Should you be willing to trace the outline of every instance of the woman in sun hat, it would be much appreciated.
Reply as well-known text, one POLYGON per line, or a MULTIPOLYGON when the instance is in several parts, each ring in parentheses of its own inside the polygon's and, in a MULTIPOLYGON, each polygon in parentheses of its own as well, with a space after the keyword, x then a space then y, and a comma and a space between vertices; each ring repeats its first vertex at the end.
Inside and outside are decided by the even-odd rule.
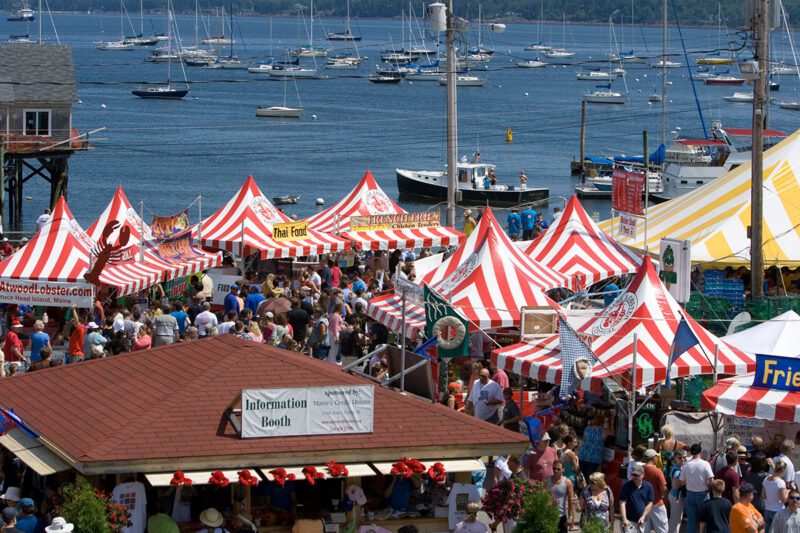
POLYGON ((52 521, 50 526, 45 527, 45 531, 48 533, 64 533, 73 531, 74 527, 73 523, 69 523, 62 517, 55 517, 52 521))
POLYGON ((224 518, 222 514, 214 508, 208 508, 201 513, 199 517, 200 522, 207 527, 197 531, 199 533, 229 533, 228 530, 223 527, 224 522, 224 518))

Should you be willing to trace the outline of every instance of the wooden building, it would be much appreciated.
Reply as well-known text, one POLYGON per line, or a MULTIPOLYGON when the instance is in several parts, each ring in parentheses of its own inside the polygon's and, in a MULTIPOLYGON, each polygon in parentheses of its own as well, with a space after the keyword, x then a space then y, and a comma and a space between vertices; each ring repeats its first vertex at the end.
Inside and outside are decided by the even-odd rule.
POLYGON ((19 43, 0 44, 0 137, 2 141, 2 166, 0 196, 0 213, 5 213, 5 192, 8 192, 8 217, 4 219, 6 228, 18 226, 22 216, 23 184, 37 175, 51 184, 50 205, 54 205, 58 196, 67 194, 68 180, 68 159, 75 151, 88 149, 88 143, 72 125, 72 106, 77 100, 77 90, 71 48, 64 45, 42 45, 19 43))

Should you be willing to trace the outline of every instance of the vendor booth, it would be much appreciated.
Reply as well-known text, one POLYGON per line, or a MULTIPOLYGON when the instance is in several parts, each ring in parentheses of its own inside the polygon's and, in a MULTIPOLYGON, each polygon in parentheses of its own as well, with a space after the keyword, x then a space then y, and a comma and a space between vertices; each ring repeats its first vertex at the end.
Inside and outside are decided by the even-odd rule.
POLYGON ((240 190, 227 203, 213 214, 202 221, 194 230, 194 234, 202 245, 214 249, 224 250, 243 256, 248 256, 260 251, 261 259, 298 257, 337 252, 349 249, 349 242, 332 235, 312 229, 302 222, 296 223, 274 206, 261 191, 252 176, 248 176, 240 190), (280 225, 276 232, 275 224, 280 225))
POLYGON ((113 254, 121 247, 115 241, 96 243, 80 226, 72 215, 64 197, 59 197, 50 220, 33 238, 10 257, 0 264, 0 301, 22 304, 62 307, 91 307, 94 301, 95 285, 85 278, 87 273, 94 272, 99 276, 99 284, 115 288, 118 296, 135 293, 153 285, 161 279, 163 271, 159 264, 127 258, 116 259, 113 254), (98 256, 102 253, 108 263, 104 265, 98 265, 98 256))
POLYGON ((337 235, 352 242, 355 249, 376 250, 415 249, 457 245, 465 239, 465 235, 456 229, 440 225, 438 210, 421 213, 408 213, 388 197, 377 183, 372 173, 368 170, 353 190, 338 202, 318 213, 307 218, 308 225, 315 230, 337 235))
POLYGON ((446 531, 454 526, 448 523, 471 498, 461 498, 460 491, 477 495, 471 473, 486 469, 479 459, 484 456, 525 452, 527 438, 440 405, 392 390, 318 360, 227 335, 38 371, 0 382, 0 408, 13 410, 34 437, 25 436, 19 426, 0 439, 0 444, 43 477, 62 471, 57 480, 66 482, 77 472, 99 487, 125 482, 142 484, 148 516, 163 508, 180 511, 183 531, 197 531, 199 513, 212 505, 224 513, 249 512, 261 531, 288 532, 296 516, 318 506, 330 532, 342 531, 349 523, 394 531, 406 524, 416 525, 422 533, 446 531), (41 409, 42 405, 59 406, 55 409, 41 409))

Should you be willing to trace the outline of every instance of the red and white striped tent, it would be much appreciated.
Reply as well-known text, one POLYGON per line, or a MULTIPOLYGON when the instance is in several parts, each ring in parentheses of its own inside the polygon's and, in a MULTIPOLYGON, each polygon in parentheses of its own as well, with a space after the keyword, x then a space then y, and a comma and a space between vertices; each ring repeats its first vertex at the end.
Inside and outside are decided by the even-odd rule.
POLYGON ((120 226, 109 235, 108 240, 112 242, 116 240, 122 227, 128 227, 130 232, 129 245, 129 254, 134 259, 138 259, 141 251, 142 242, 144 242, 143 256, 145 261, 155 265, 162 270, 161 280, 164 281, 188 275, 217 266, 221 263, 221 254, 195 249, 195 257, 177 260, 164 258, 160 255, 156 244, 152 239, 152 232, 150 226, 143 221, 138 213, 132 207, 120 185, 103 212, 88 229, 87 233, 92 240, 98 242, 107 224, 112 221, 120 222, 120 226))
POLYGON ((507 236, 489 208, 486 208, 476 228, 463 244, 437 268, 425 276, 423 281, 446 298, 473 324, 482 329, 518 326, 520 322, 520 307, 525 306, 559 306, 545 295, 544 291, 570 285, 568 277, 530 259, 519 250, 507 236))
MULTIPOLYGON (((402 297, 396 294, 392 293, 378 296, 369 301, 367 312, 368 316, 383 324, 391 331, 401 331, 402 327, 402 297)), ((424 333, 426 322, 425 307, 406 301, 406 319, 405 334, 407 338, 414 340, 422 333, 424 333)))
MULTIPOLYGON (((10 257, 0 264, 0 281, 46 282, 67 284, 81 292, 92 285, 83 278, 90 268, 90 253, 96 244, 76 221, 71 213, 64 197, 59 197, 52 214, 51 221, 46 225, 26 244, 10 257)), ((158 282, 162 270, 153 265, 130 260, 108 264, 101 273, 101 282, 117 289, 120 296, 140 291, 158 282)), ((50 305, 61 305, 62 303, 53 301, 50 305)))
POLYGON ((309 228, 309 237, 301 240, 277 241, 272 237, 272 226, 276 223, 288 223, 293 221, 271 203, 264 195, 253 178, 249 176, 239 191, 222 207, 212 215, 204 220, 199 228, 201 245, 209 247, 247 255, 260 251, 262 259, 296 257, 336 252, 349 249, 349 242, 332 235, 309 228))
POLYGON ((637 350, 637 388, 665 381, 670 352, 681 317, 685 317, 690 328, 700 343, 681 355, 672 366, 671 379, 693 375, 712 374, 715 348, 718 347, 717 374, 737 375, 754 370, 755 362, 752 357, 727 344, 703 328, 681 308, 661 282, 650 258, 645 256, 639 270, 629 286, 602 314, 586 323, 578 332, 593 339, 591 347, 598 360, 592 371, 592 380, 596 385, 600 379, 620 374, 628 374, 633 367, 633 355, 634 335, 638 335, 637 350))
POLYGON ((783 422, 800 423, 800 392, 753 387, 755 374, 751 373, 742 376, 729 378, 720 380, 715 386, 703 392, 701 399, 701 405, 703 409, 713 410, 721 414, 783 422))
POLYGON ((572 289, 579 290, 609 277, 636 272, 642 258, 618 243, 601 231, 579 202, 577 196, 573 196, 568 202, 562 215, 525 250, 526 254, 540 263, 572 277, 572 289))
POLYGON ((453 228, 443 226, 419 228, 350 231, 350 217, 357 216, 405 214, 408 213, 389 198, 377 183, 372 173, 368 170, 355 188, 340 201, 328 208, 306 219, 311 227, 318 231, 336 234, 353 242, 356 248, 376 250, 409 249, 457 245, 466 238, 463 233, 453 228))
POLYGON ((492 351, 491 357, 492 361, 497 367, 514 374, 555 384, 560 383, 562 364, 560 344, 560 338, 558 334, 548 336, 538 339, 516 344, 492 351))

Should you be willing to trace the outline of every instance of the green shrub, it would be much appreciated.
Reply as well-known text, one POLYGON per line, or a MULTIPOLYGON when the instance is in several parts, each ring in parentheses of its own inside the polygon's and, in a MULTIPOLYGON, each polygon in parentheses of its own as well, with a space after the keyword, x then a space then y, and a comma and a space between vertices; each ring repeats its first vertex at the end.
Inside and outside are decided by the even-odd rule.
POLYGON ((75 483, 66 485, 63 490, 64 502, 59 511, 59 515, 65 518, 67 522, 74 524, 76 531, 90 533, 105 533, 111 530, 106 514, 107 508, 106 500, 98 495, 96 491, 84 477, 78 477, 75 483))
POLYGON ((582 525, 581 529, 582 533, 609 533, 609 529, 602 520, 594 517, 590 517, 582 525))
POLYGON ((518 524, 513 533, 557 533, 561 512, 556 502, 546 484, 541 482, 532 482, 530 490, 522 497, 522 511, 518 524))

